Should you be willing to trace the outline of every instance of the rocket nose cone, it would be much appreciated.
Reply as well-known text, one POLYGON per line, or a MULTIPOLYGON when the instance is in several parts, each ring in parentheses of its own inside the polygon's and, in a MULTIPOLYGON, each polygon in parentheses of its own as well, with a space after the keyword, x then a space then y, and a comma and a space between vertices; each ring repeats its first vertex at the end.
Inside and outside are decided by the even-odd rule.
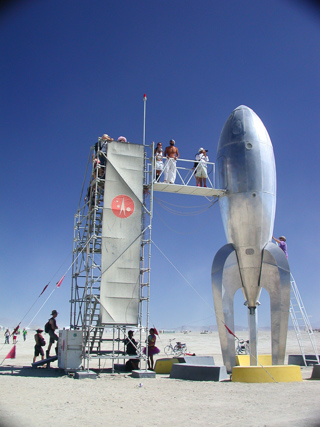
POLYGON ((271 144, 269 136, 261 120, 253 110, 244 105, 240 105, 232 111, 232 112, 225 123, 221 132, 218 147, 218 152, 223 147, 231 143, 245 141, 253 141, 258 140, 267 144, 271 144))
POLYGON ((252 111, 248 106, 244 105, 241 105, 237 107, 237 109, 236 107, 234 111, 240 109, 247 109, 252 111))

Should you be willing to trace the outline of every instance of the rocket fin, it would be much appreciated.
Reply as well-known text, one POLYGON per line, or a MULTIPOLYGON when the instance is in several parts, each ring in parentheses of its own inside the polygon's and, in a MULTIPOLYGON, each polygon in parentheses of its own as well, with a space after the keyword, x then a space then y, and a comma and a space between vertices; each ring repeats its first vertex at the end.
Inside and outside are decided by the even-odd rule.
POLYGON ((287 258, 284 253, 275 243, 268 242, 263 251, 260 285, 268 291, 270 298, 271 320, 272 361, 273 366, 285 363, 284 362, 288 325, 290 302, 290 293, 291 289, 290 278, 290 270, 287 258))
POLYGON ((223 358, 224 364, 228 372, 232 371, 233 366, 235 366, 235 346, 234 337, 230 335, 224 325, 227 325, 230 330, 234 332, 234 294, 242 285, 236 252, 233 244, 227 244, 220 249, 215 256, 212 266, 212 284, 214 304, 223 358))

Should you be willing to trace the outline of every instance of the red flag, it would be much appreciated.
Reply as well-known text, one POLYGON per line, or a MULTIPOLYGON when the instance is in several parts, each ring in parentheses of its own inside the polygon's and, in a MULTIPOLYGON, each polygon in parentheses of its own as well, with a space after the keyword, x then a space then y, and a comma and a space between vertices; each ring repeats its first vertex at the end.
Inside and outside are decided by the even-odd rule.
POLYGON ((225 327, 231 335, 232 335, 236 338, 237 338, 235 334, 228 328, 226 324, 224 324, 225 327))
POLYGON ((40 297, 45 291, 49 285, 49 282, 44 288, 39 296, 40 297))
POLYGON ((154 334, 159 336, 159 334, 156 328, 154 327, 153 326, 154 332, 154 334))
POLYGON ((57 281, 57 288, 59 288, 65 276, 64 274, 63 276, 59 281, 58 283, 57 281))
POLYGON ((6 359, 14 359, 16 356, 16 346, 14 345, 8 354, 5 358, 6 359))

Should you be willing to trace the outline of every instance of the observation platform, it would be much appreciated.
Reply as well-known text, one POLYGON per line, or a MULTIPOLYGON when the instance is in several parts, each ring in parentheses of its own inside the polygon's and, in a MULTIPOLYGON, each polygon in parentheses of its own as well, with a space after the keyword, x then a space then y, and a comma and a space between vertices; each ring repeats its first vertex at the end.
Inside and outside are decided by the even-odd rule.
POLYGON ((171 193, 182 194, 202 196, 209 197, 217 197, 222 196, 225 192, 225 190, 218 189, 207 187, 199 187, 190 185, 178 184, 174 184, 154 182, 153 185, 153 190, 156 191, 171 193))
MULTIPOLYGON (((197 171, 201 166, 201 164, 192 160, 178 158, 175 162, 176 164, 176 178, 174 184, 166 183, 164 182, 165 170, 168 165, 164 160, 164 166, 157 182, 156 178, 156 172, 154 167, 152 175, 153 187, 153 191, 180 194, 201 196, 208 197, 219 197, 224 195, 226 190, 215 188, 215 164, 211 162, 206 162, 206 170, 207 174, 206 183, 206 187, 202 186, 200 187, 196 186, 196 180, 195 175, 197 171)), ((150 162, 147 169, 151 173, 152 165, 150 162)))

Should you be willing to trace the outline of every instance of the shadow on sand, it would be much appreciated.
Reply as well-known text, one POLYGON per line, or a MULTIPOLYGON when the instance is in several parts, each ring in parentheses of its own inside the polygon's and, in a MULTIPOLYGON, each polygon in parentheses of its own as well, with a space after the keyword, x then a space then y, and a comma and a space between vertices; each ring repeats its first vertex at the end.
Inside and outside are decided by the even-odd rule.
POLYGON ((51 367, 49 368, 34 368, 30 366, 4 366, 6 367, 0 366, 0 375, 7 375, 27 377, 61 377, 66 375, 63 369, 56 368, 51 367))

